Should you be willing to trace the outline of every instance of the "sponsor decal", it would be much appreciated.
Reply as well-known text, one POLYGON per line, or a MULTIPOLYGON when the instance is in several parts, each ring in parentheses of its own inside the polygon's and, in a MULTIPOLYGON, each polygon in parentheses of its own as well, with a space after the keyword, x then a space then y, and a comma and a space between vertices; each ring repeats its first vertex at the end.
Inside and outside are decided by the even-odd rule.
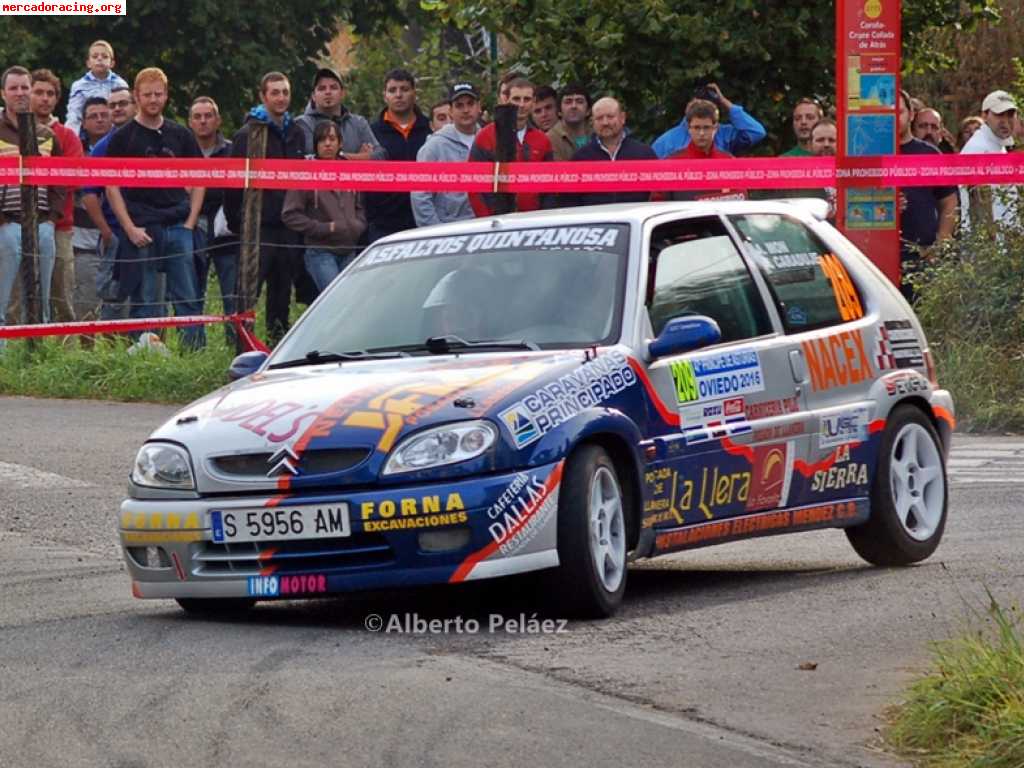
POLYGON ((770 442, 805 434, 805 426, 804 422, 794 422, 789 424, 775 426, 768 428, 753 431, 752 441, 755 443, 764 442, 770 442))
POLYGON ((543 479, 536 475, 528 473, 520 473, 487 511, 488 518, 492 521, 487 528, 501 555, 510 555, 523 548, 551 519, 557 507, 558 486, 548 489, 543 479))
POLYGON ((523 448, 535 442, 556 427, 588 408, 594 407, 636 383, 637 377, 625 356, 620 352, 613 350, 604 353, 526 396, 500 413, 499 418, 508 430, 516 446, 523 448))
POLYGON ((875 362, 879 370, 888 370, 902 368, 921 367, 925 365, 920 342, 910 320, 888 320, 877 327, 875 362))
POLYGON ((696 444, 750 432, 751 428, 745 415, 743 397, 718 402, 681 408, 681 421, 683 425, 683 432, 687 445, 696 444))
POLYGON ((873 378, 874 372, 866 354, 863 336, 860 330, 844 331, 819 338, 802 342, 801 345, 808 365, 812 386, 815 391, 822 391, 854 385, 873 378))
POLYGON ((831 491, 840 491, 867 486, 869 479, 867 464, 860 462, 850 461, 850 445, 843 445, 836 449, 835 459, 832 465, 827 468, 816 471, 812 477, 810 490, 814 493, 823 493, 831 491))
POLYGON ((463 524, 468 523, 468 517, 461 495, 457 492, 452 492, 445 495, 439 494, 366 501, 361 503, 360 512, 364 532, 379 533, 463 524))
POLYGON ((862 511, 854 501, 850 501, 749 515, 718 521, 698 524, 658 534, 655 541, 655 549, 659 552, 706 545, 729 539, 757 536, 789 529, 794 530, 817 527, 828 527, 853 523, 867 516, 866 508, 862 511))
POLYGON ((845 267, 835 254, 825 254, 820 257, 820 261, 822 270, 828 278, 832 286, 840 316, 843 321, 851 321, 863 318, 864 312, 857 291, 845 267))
POLYGON ((201 531, 203 527, 198 513, 139 513, 124 512, 121 516, 120 524, 123 543, 133 545, 166 542, 198 542, 202 537, 201 531))
POLYGON ((748 420, 753 421, 800 412, 799 400, 796 396, 788 398, 750 403, 746 404, 746 413, 748 420))
POLYGON ((793 452, 789 443, 772 445, 758 446, 753 448, 752 476, 750 492, 745 508, 748 512, 785 506, 787 502, 792 471, 793 452))
POLYGON ((888 396, 893 397, 925 392, 930 391, 930 384, 926 379, 915 372, 910 371, 906 371, 886 376, 883 382, 888 396))
POLYGON ((719 353, 709 356, 673 362, 670 367, 676 391, 677 400, 679 404, 735 397, 764 390, 764 378, 757 350, 739 350, 734 352, 719 353))
POLYGON ((486 251, 495 252, 522 248, 572 250, 624 250, 627 239, 627 228, 623 226, 574 226, 528 229, 406 241, 372 249, 357 266, 358 270, 392 262, 431 257, 470 254, 486 251))
POLYGON ((321 574, 290 575, 250 576, 247 580, 247 592, 250 597, 280 597, 294 595, 322 594, 327 592, 326 576, 321 574))
POLYGON ((787 321, 790 326, 802 326, 808 324, 808 316, 806 312, 802 307, 795 305, 788 305, 786 311, 786 315, 787 321))
POLYGON ((857 408, 835 414, 822 416, 819 434, 819 448, 831 448, 841 445, 866 441, 869 417, 867 408, 857 408))

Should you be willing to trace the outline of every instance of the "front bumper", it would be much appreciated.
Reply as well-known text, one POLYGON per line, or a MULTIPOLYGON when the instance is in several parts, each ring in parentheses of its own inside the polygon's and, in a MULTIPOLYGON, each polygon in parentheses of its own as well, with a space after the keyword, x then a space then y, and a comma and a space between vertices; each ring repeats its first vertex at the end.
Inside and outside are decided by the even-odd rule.
POLYGON ((517 472, 444 483, 355 492, 322 492, 269 497, 211 498, 165 501, 127 499, 121 506, 119 534, 135 597, 143 598, 230 597, 292 598, 361 590, 484 579, 558 566, 556 543, 558 495, 562 462, 517 472), (226 544, 214 541, 211 511, 347 503, 350 535, 341 537, 226 544), (436 535, 426 548, 423 533, 450 533, 440 551, 436 535))

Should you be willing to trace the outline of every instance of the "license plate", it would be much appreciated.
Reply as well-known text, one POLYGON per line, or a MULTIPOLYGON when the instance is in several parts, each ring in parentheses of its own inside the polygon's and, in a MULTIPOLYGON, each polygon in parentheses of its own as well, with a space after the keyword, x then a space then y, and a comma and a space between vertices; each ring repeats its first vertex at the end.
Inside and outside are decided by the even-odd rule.
POLYGON ((345 537, 350 535, 349 505, 342 503, 334 504, 248 509, 213 510, 209 512, 213 541, 219 543, 235 543, 345 537))

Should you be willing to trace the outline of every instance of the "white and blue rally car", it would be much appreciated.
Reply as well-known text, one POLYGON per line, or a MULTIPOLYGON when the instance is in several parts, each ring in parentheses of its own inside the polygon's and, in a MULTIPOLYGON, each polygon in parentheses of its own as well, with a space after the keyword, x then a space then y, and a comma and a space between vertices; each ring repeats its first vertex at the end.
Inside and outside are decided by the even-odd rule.
POLYGON ((873 564, 901 565, 927 558, 939 544, 947 514, 946 460, 954 422, 952 397, 939 387, 923 330, 896 288, 824 218, 822 201, 641 204, 503 216, 402 233, 371 246, 324 292, 270 356, 250 352, 235 361, 236 381, 185 408, 150 436, 137 455, 118 527, 135 597, 176 599, 189 612, 247 609, 256 601, 544 572, 548 592, 575 614, 609 616, 622 601, 630 560, 740 539, 826 527, 842 528, 858 553, 873 564))

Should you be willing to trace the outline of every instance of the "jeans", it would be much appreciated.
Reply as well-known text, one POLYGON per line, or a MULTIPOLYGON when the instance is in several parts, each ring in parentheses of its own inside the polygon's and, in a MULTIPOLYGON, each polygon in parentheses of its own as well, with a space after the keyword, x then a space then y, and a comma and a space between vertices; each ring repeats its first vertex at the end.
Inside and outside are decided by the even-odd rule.
MULTIPOLYGON (((8 306, 11 302, 12 294, 20 295, 20 290, 14 291, 22 259, 21 246, 21 223, 11 222, 0 226, 0 325, 4 324, 8 306)), ((39 300, 42 312, 42 322, 49 322, 50 289, 55 260, 54 224, 50 221, 40 222, 38 229, 39 256, 38 258, 39 300)), ((11 309, 14 318, 23 319, 22 307, 16 306, 11 309)))
MULTIPOLYGON (((126 263, 133 262, 140 275, 131 290, 130 317, 141 319, 160 316, 162 305, 157 299, 157 272, 166 274, 167 298, 173 307, 175 316, 201 314, 201 303, 198 297, 193 255, 193 232, 181 225, 145 227, 153 242, 142 247, 136 246, 125 236, 120 244, 119 260, 126 263)), ((195 349, 205 346, 205 329, 201 326, 191 326, 180 329, 183 347, 195 349)))
POLYGON ((316 285, 317 294, 321 293, 347 266, 355 257, 355 252, 340 254, 331 251, 309 248, 305 251, 304 258, 306 269, 316 285))
POLYGON ((120 286, 115 274, 115 267, 120 244, 125 238, 122 231, 116 228, 112 233, 110 244, 105 246, 103 240, 98 241, 98 263, 95 278, 95 286, 98 297, 101 301, 100 314, 100 320, 127 319, 127 313, 128 305, 126 297, 120 296, 120 286))
MULTIPOLYGON (((235 239, 219 238, 212 240, 204 229, 197 227, 194 231, 194 255, 199 303, 205 313, 205 299, 211 260, 215 269, 222 298, 224 315, 228 315, 236 313, 240 306, 238 294, 238 268, 240 249, 239 242, 235 239)), ((234 344, 235 335, 234 324, 225 324, 226 339, 229 345, 234 344)))

